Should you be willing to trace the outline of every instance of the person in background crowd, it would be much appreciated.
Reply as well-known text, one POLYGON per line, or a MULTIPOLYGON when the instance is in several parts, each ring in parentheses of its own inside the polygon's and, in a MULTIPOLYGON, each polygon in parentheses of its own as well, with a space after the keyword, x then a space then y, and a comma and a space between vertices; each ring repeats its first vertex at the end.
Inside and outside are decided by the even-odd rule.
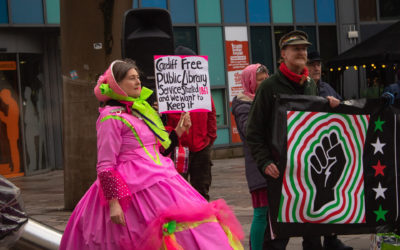
POLYGON ((343 99, 330 85, 330 84, 325 82, 321 80, 321 60, 320 55, 318 51, 313 51, 309 53, 308 52, 308 56, 307 67, 309 72, 309 76, 313 79, 317 86, 318 91, 318 95, 323 97, 332 96, 336 98, 336 99, 343 100, 343 99))
POLYGON ((391 84, 385 87, 384 91, 383 91, 384 93, 388 92, 392 94, 393 95, 395 99, 400 99, 400 69, 398 69, 397 72, 396 77, 397 75, 397 82, 391 84))
MULTIPOLYGON (((295 30, 282 36, 279 42, 281 59, 281 63, 277 72, 262 83, 258 89, 251 108, 247 125, 247 143, 261 173, 267 178, 278 178, 281 174, 276 164, 279 160, 274 155, 273 149, 270 148, 273 128, 272 112, 273 110, 274 96, 278 94, 305 95, 317 95, 317 87, 312 79, 308 77, 309 73, 306 66, 307 60, 307 49, 310 44, 306 33, 301 31, 295 30)), ((322 248, 320 237, 303 237, 303 249, 308 249, 317 250, 322 248)), ((287 238, 278 238, 266 241, 266 249, 285 249, 289 239, 287 238)), ((331 107, 335 107, 339 105, 340 101, 334 97, 328 96, 327 98, 331 107)))
POLYGON ((243 143, 245 158, 245 163, 246 177, 252 201, 253 209, 253 218, 250 231, 250 244, 252 250, 263 250, 264 235, 267 225, 267 211, 268 207, 267 194, 267 184, 265 179, 261 174, 257 167, 256 163, 252 157, 246 142, 246 128, 249 112, 254 99, 255 93, 261 82, 268 78, 268 70, 264 65, 258 64, 251 64, 242 71, 241 77, 241 81, 244 91, 234 98, 232 102, 232 112, 235 118, 240 137, 243 143))
POLYGON ((100 114, 96 124, 97 132, 97 179, 76 206, 69 220, 62 238, 60 248, 74 250, 146 249, 153 250, 164 249, 168 250, 179 249, 243 249, 239 240, 243 238, 241 227, 235 216, 223 200, 219 200, 208 203, 175 169, 173 161, 168 157, 162 156, 169 154, 170 149, 178 144, 178 140, 191 126, 190 116, 186 113, 181 114, 179 124, 168 133, 161 120, 159 114, 145 100, 152 94, 151 90, 141 86, 139 70, 134 62, 126 59, 114 61, 105 73, 100 77, 94 90, 96 97, 102 104, 99 110, 100 114), (166 150, 160 152, 159 145, 166 150))
POLYGON ((361 96, 364 98, 379 98, 381 93, 383 93, 383 88, 380 83, 379 77, 378 77, 377 73, 373 73, 371 77, 370 75, 367 79, 367 88, 363 89, 361 96))
MULTIPOLYGON (((205 199, 209 200, 209 190, 212 181, 211 170, 212 163, 211 158, 211 149, 213 144, 217 137, 216 111, 213 99, 211 99, 212 112, 190 112, 190 118, 192 122, 192 126, 189 130, 189 132, 182 135, 180 139, 181 145, 189 148, 189 158, 188 171, 186 174, 182 174, 184 178, 190 182, 190 183, 205 199)), ((176 114, 167 114, 167 125, 173 127, 177 127, 180 117, 180 116, 176 114)), ((178 46, 175 51, 175 55, 196 55, 196 53, 187 47, 182 46, 178 46)))

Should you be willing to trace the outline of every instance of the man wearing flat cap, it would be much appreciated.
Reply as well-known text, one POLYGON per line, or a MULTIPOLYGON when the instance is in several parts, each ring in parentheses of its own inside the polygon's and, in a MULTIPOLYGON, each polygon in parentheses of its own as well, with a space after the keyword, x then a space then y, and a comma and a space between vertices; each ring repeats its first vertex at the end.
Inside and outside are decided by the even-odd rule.
MULTIPOLYGON (((278 94, 305 95, 318 95, 317 87, 314 81, 309 77, 309 73, 306 66, 307 60, 307 49, 311 44, 306 33, 301 31, 295 30, 284 35, 279 42, 281 59, 281 63, 277 72, 260 84, 251 109, 249 115, 247 126, 247 142, 253 157, 257 163, 257 165, 263 175, 267 178, 278 178, 282 174, 275 163, 279 161, 274 155, 272 148, 270 148, 273 128, 272 112, 274 100, 274 96, 278 94)), ((322 249, 320 237, 306 237, 303 242, 303 249, 311 249, 315 250, 322 249)), ((285 249, 288 242, 288 238, 282 239, 268 240, 266 249, 285 249)), ((340 101, 333 97, 327 97, 331 107, 335 107, 339 105, 340 101)))
POLYGON ((317 86, 318 91, 318 95, 323 97, 332 96, 340 100, 343 100, 341 96, 327 83, 321 80, 321 68, 322 68, 320 55, 318 51, 313 51, 309 53, 308 52, 308 56, 307 67, 309 71, 309 76, 313 79, 317 86))

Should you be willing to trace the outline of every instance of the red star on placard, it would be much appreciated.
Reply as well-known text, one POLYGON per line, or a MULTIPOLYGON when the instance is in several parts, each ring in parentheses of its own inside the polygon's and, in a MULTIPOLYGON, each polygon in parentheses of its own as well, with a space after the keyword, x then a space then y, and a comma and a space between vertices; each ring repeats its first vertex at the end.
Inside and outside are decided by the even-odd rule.
POLYGON ((386 167, 385 165, 381 165, 380 161, 379 159, 377 165, 372 166, 373 169, 374 167, 375 171, 376 171, 374 176, 376 177, 378 174, 382 174, 380 175, 384 176, 383 168, 384 170, 386 167))

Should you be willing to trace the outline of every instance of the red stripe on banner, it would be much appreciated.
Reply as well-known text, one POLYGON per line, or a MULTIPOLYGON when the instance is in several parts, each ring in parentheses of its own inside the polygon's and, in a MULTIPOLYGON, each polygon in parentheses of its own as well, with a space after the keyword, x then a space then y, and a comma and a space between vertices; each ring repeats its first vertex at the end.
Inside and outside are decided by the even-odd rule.
POLYGON ((318 114, 320 112, 309 112, 311 113, 306 116, 306 117, 301 123, 297 125, 293 133, 292 134, 291 138, 289 139, 287 145, 287 149, 289 149, 290 144, 291 144, 294 139, 294 138, 297 133, 307 121, 311 119, 314 115, 318 114))
MULTIPOLYGON (((364 181, 363 176, 362 174, 361 179, 361 180, 358 185, 356 190, 355 194, 357 194, 361 188, 363 181, 364 181)), ((346 224, 350 223, 352 219, 355 216, 356 210, 357 209, 353 209, 353 211, 350 217, 345 223, 346 224)), ((355 207, 356 208, 357 208, 358 199, 354 199, 356 200, 355 207)))
POLYGON ((298 111, 290 111, 287 116, 287 120, 289 120, 292 115, 296 112, 298 111))
MULTIPOLYGON (((363 131, 360 124, 358 119, 357 116, 358 115, 353 115, 353 119, 355 120, 357 128, 361 137, 361 141, 364 142, 364 134, 361 132, 363 131)), ((363 147, 362 148, 363 150, 363 147)))
MULTIPOLYGON (((308 136, 303 144, 303 145, 299 151, 297 159, 297 168, 298 166, 297 179, 301 180, 301 167, 302 169, 301 163, 301 159, 300 157, 308 144, 308 143, 315 135, 320 129, 321 128, 332 123, 337 122, 343 127, 345 135, 346 135, 350 142, 353 155, 355 155, 355 148, 352 141, 349 133, 348 132, 345 125, 340 119, 336 118, 333 118, 328 121, 319 125, 314 131, 311 135, 308 136)), ((310 222, 317 223, 322 222, 337 214, 339 214, 343 209, 345 203, 341 203, 343 204, 341 208, 337 211, 326 218, 318 221, 312 221, 305 219, 301 211, 305 210, 304 209, 305 203, 305 199, 301 199, 300 209, 300 213, 299 213, 302 221, 306 222, 310 222)), ((342 197, 346 197, 343 194, 349 184, 349 182, 353 178, 348 178, 346 183, 343 189, 342 190, 342 197)), ((304 195, 305 191, 304 186, 303 186, 301 181, 299 183, 301 189, 304 195)), ((349 177, 353 177, 352 176, 354 172, 354 163, 352 167, 352 171, 349 177)))
MULTIPOLYGON (((283 181, 284 187, 285 190, 288 195, 288 199, 286 203, 287 204, 289 204, 289 208, 290 208, 290 204, 292 199, 292 196, 289 190, 289 188, 286 181, 283 181)), ((290 209, 286 208, 285 214, 286 218, 286 221, 290 221, 289 220, 290 209)), ((286 171, 285 171, 283 180, 286 180, 286 171)))

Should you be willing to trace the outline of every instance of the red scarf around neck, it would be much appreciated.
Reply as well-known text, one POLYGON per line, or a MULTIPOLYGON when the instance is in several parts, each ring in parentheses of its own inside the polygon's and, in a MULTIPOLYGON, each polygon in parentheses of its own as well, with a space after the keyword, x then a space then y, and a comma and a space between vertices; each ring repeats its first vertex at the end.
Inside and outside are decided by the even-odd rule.
POLYGON ((284 62, 282 62, 279 68, 282 73, 290 80, 301 85, 305 82, 309 74, 307 67, 304 67, 304 68, 300 75, 293 72, 289 70, 284 62))

